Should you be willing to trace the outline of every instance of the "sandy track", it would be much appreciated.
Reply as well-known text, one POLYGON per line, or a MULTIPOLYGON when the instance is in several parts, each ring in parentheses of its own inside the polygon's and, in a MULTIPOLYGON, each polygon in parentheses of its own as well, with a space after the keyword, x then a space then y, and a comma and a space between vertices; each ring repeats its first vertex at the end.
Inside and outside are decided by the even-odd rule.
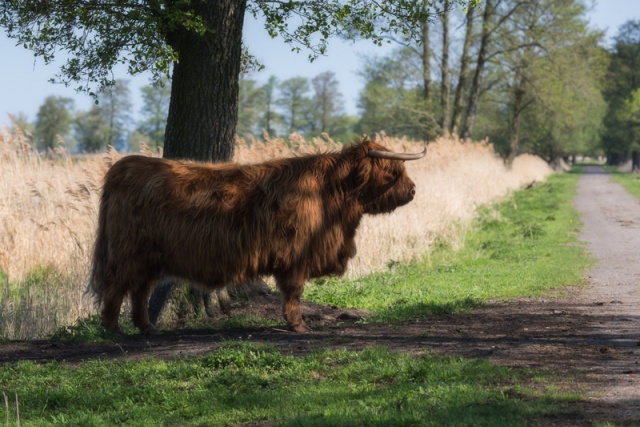
POLYGON ((582 295, 585 304, 584 311, 600 313, 601 318, 599 322, 590 325, 590 340, 593 345, 609 346, 622 356, 603 365, 608 371, 602 388, 593 399, 619 404, 621 410, 630 421, 634 418, 640 426, 640 239, 640 202, 616 183, 599 167, 591 166, 581 178, 575 203, 576 207, 581 213, 584 224, 580 239, 587 243, 589 250, 597 260, 597 264, 588 274, 590 286, 582 295))

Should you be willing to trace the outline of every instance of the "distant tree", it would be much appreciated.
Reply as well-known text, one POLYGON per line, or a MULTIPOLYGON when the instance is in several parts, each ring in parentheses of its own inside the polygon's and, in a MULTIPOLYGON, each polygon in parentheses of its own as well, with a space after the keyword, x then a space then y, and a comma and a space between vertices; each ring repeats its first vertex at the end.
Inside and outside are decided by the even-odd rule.
POLYGON ((132 105, 130 97, 130 91, 128 85, 129 81, 120 79, 115 81, 114 85, 108 88, 103 92, 99 94, 99 104, 107 125, 106 144, 115 147, 123 144, 126 139, 128 127, 131 122, 131 115, 132 105))
MULTIPOLYGON (((432 111, 432 99, 433 95, 432 88, 431 65, 430 27, 428 15, 420 23, 420 40, 419 47, 416 51, 421 59, 422 67, 422 95, 424 108, 428 111, 432 111)), ((424 2, 423 6, 425 14, 428 12, 428 4, 424 2)))
POLYGON ((314 92, 314 103, 317 107, 318 126, 317 130, 320 132, 332 132, 335 123, 342 110, 343 95, 339 90, 339 83, 334 73, 329 71, 318 74, 311 81, 314 92))
POLYGON ((129 151, 134 152, 141 152, 144 145, 151 149, 156 148, 157 150, 156 142, 152 140, 149 134, 140 132, 139 130, 136 130, 130 134, 128 138, 128 145, 129 151))
POLYGON ((344 143, 350 143, 356 138, 362 136, 358 132, 359 119, 357 116, 344 114, 336 117, 332 125, 332 128, 329 135, 333 140, 344 143))
POLYGON ((630 137, 636 133, 637 124, 634 119, 634 95, 640 88, 640 20, 630 20, 620 27, 618 33, 614 39, 615 43, 609 55, 610 61, 604 91, 604 96, 609 106, 604 121, 604 130, 601 143, 609 164, 615 165, 626 161, 634 152, 638 152, 637 145, 630 137))
MULTIPOLYGON (((449 29, 451 13, 455 10, 456 4, 464 6, 468 3, 446 0, 439 0, 435 2, 424 2, 420 3, 426 18, 416 29, 421 36, 409 42, 390 37, 390 39, 399 43, 405 52, 414 54, 419 60, 420 68, 410 71, 414 73, 421 72, 420 86, 422 99, 419 106, 415 105, 411 108, 416 116, 417 112, 416 107, 422 110, 421 117, 423 122, 419 125, 423 130, 423 139, 433 138, 436 134, 448 130, 451 122, 452 111, 451 102, 451 82, 450 55, 451 42, 449 29), (437 37, 438 28, 442 30, 440 34, 441 49, 434 49, 431 45, 434 33, 437 37), (434 78, 433 67, 434 63, 438 67, 440 76, 439 83, 434 78), (440 26, 432 25, 440 21, 440 26)), ((418 62, 412 59, 410 64, 411 68, 418 66, 418 62)), ((468 41, 470 46, 471 36, 468 41)))
POLYGON ((277 77, 272 75, 268 80, 261 88, 261 92, 258 105, 259 112, 261 113, 258 125, 262 130, 266 130, 271 136, 276 136, 275 126, 281 121, 281 116, 276 112, 277 90, 279 83, 277 77))
POLYGON ((626 98, 618 112, 617 118, 622 125, 628 130, 627 137, 628 151, 632 161, 632 170, 636 171, 640 170, 640 88, 634 91, 626 98))
POLYGON ((259 104, 262 91, 255 80, 243 78, 240 82, 240 87, 238 105, 239 105, 237 134, 241 136, 254 136, 258 130, 258 124, 259 104))
POLYGON ((89 152, 97 152, 107 147, 110 133, 108 127, 108 122, 106 121, 103 109, 97 105, 93 105, 88 111, 81 111, 77 113, 74 124, 74 130, 75 138, 81 150, 89 152))
POLYGON ((465 139, 470 138, 474 127, 478 111, 479 100, 482 89, 482 81, 485 65, 488 59, 488 50, 494 28, 494 23, 496 12, 496 1, 500 2, 502 0, 486 0, 483 13, 480 40, 475 66, 469 92, 466 111, 461 122, 459 132, 461 137, 465 139))
POLYGON ((585 17, 586 7, 579 0, 539 0, 525 4, 512 0, 514 5, 509 8, 510 18, 502 25, 499 42, 501 66, 507 69, 504 89, 510 98, 511 117, 505 159, 509 165, 519 151, 524 119, 538 122, 538 130, 528 134, 528 139, 546 141, 547 151, 537 153, 553 161, 566 154, 577 136, 574 132, 587 122, 600 123, 602 117, 595 116, 587 117, 587 113, 593 113, 594 109, 587 107, 593 103, 601 103, 600 82, 603 77, 602 69, 598 67, 598 43, 602 34, 590 31, 585 17), (524 114, 528 108, 538 113, 539 117, 524 114))
MULTIPOLYGON (((164 137, 170 100, 171 88, 170 82, 165 76, 156 84, 142 87, 141 92, 143 105, 140 112, 142 116, 142 120, 138 127, 138 132, 148 136, 148 140, 157 150, 164 145, 164 137)), ((143 141, 146 143, 143 139, 137 139, 137 141, 143 141)))
POLYGON ((470 50, 473 38, 474 20, 474 16, 476 8, 468 8, 466 15, 466 28, 464 41, 460 57, 460 66, 458 76, 458 81, 456 86, 452 109, 452 114, 449 132, 456 132, 460 126, 464 105, 464 95, 466 91, 469 76, 470 50))
POLYGON ((49 96, 40 107, 37 114, 35 126, 35 138, 38 149, 51 150, 57 145, 58 138, 63 138, 69 135, 71 130, 71 125, 73 120, 71 112, 74 106, 73 100, 67 97, 49 96))
POLYGON ((303 77, 293 77, 282 82, 279 87, 280 93, 276 103, 281 107, 283 118, 289 132, 303 132, 308 129, 311 123, 309 113, 311 110, 311 100, 307 95, 309 91, 309 82, 307 78, 303 77))
POLYGON ((434 138, 438 131, 438 126, 431 108, 425 101, 422 70, 422 58, 415 54, 415 50, 408 48, 396 49, 391 55, 383 58, 368 58, 359 73, 365 82, 365 85, 359 96, 358 105, 361 115, 359 129, 360 133, 373 134, 382 130, 393 136, 408 136, 412 138, 427 140, 434 138))
POLYGON ((441 100, 440 105, 441 109, 440 128, 442 132, 448 131, 451 118, 450 101, 451 88, 449 64, 449 51, 450 47, 449 32, 449 22, 450 0, 443 0, 443 11, 440 17, 440 19, 442 26, 442 52, 440 68, 441 72, 441 77, 440 96, 441 100))

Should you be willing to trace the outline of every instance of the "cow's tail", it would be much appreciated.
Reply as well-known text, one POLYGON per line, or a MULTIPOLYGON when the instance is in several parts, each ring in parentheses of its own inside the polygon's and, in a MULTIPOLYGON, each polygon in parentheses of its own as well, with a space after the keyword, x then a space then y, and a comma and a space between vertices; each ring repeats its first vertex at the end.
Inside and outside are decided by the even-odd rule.
POLYGON ((87 293, 91 293, 94 297, 97 305, 101 305, 108 290, 108 284, 106 278, 107 274, 108 256, 107 221, 107 212, 109 204, 109 192, 104 188, 101 197, 98 218, 98 227, 94 246, 90 272, 87 289, 87 293))

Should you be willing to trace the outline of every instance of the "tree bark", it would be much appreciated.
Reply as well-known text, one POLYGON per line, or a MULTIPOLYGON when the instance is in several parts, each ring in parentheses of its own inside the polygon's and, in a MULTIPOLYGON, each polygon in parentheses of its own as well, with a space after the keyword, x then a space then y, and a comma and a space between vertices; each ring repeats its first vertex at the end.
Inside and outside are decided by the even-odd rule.
POLYGON ((463 95, 466 87, 469 71, 469 61, 470 63, 469 52, 473 35, 473 20, 475 8, 470 6, 467 13, 466 33, 462 51, 459 78, 454 97, 450 129, 451 133, 457 132, 460 125, 460 121, 462 116, 463 104, 463 95))
POLYGON ((482 77, 486 60, 487 50, 491 33, 491 22, 494 10, 493 4, 493 0, 487 0, 483 16, 482 32, 480 45, 476 67, 473 78, 469 96, 469 100, 467 106, 467 112, 463 122, 460 136, 464 139, 469 139, 471 135, 475 123, 480 92, 480 88, 482 81, 482 77))
POLYGON ((525 106, 525 97, 526 93, 523 87, 523 83, 521 78, 517 78, 517 85, 514 94, 514 102, 513 113, 509 131, 508 142, 508 148, 507 155, 505 159, 505 164, 510 168, 514 159, 518 152, 519 146, 519 137, 521 126, 521 122, 522 112, 525 106))
POLYGON ((431 78, 430 51, 429 24, 428 20, 422 21, 422 47, 423 83, 423 98, 425 103, 425 107, 429 112, 432 106, 431 97, 431 78))
POLYGON ((242 34, 246 0, 218 0, 214 1, 192 1, 190 6, 202 19, 208 28, 204 35, 178 25, 167 34, 167 42, 179 55, 178 61, 174 64, 172 81, 171 100, 169 108, 165 137, 164 154, 166 158, 208 161, 227 161, 232 160, 238 113, 239 78, 242 52, 242 34))
MULTIPOLYGON (((420 117, 419 121, 422 127, 422 139, 427 140, 434 138, 437 132, 438 124, 433 114, 433 99, 431 73, 431 51, 430 47, 429 22, 427 18, 421 23, 422 39, 422 51, 421 55, 422 63, 423 91, 423 102, 424 114, 420 117)), ((425 12, 428 12, 427 3, 423 5, 425 12)))
POLYGON ((445 133, 449 127, 450 119, 450 96, 451 88, 449 72, 449 17, 450 1, 446 0, 444 2, 444 9, 441 17, 443 34, 442 56, 441 71, 441 107, 442 113, 440 127, 442 133, 445 133))

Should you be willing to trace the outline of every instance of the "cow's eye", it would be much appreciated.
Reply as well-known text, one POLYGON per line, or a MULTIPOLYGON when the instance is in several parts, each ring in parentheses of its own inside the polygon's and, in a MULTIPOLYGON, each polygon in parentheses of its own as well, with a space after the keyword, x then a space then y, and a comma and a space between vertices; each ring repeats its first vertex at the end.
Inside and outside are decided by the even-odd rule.
POLYGON ((395 179, 394 174, 388 171, 383 171, 385 172, 381 174, 382 181, 385 183, 387 183, 391 182, 395 179))

